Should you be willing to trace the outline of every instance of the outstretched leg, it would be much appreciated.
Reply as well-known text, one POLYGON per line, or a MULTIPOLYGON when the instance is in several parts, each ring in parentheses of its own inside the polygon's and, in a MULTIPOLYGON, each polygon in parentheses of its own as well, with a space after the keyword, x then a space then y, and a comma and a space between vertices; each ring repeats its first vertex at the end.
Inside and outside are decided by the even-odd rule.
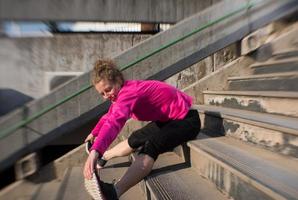
POLYGON ((145 154, 138 154, 140 155, 136 155, 136 159, 135 160, 131 165, 123 176, 115 185, 116 192, 118 197, 119 197, 128 190, 139 182, 146 176, 150 173, 154 164, 154 159, 149 156, 145 154))

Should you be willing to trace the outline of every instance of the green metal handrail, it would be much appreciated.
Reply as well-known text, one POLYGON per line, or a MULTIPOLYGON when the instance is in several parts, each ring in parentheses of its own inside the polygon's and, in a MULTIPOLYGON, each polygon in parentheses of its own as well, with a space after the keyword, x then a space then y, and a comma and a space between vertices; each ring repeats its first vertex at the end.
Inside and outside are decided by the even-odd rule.
MULTIPOLYGON (((233 16, 244 10, 246 10, 254 6, 256 4, 252 2, 248 2, 247 4, 232 12, 227 14, 204 25, 203 25, 189 33, 183 36, 164 45, 157 49, 150 52, 130 63, 122 67, 120 67, 121 72, 122 71, 148 58, 177 43, 203 30, 228 18, 233 16)), ((41 111, 34 114, 26 119, 23 120, 8 128, 7 128, 0 132, 0 139, 8 135, 12 132, 24 126, 43 115, 48 112, 54 109, 60 105, 79 95, 92 87, 92 86, 93 85, 89 84, 79 90, 79 91, 72 94, 66 97, 54 104, 50 105, 43 109, 41 111)))

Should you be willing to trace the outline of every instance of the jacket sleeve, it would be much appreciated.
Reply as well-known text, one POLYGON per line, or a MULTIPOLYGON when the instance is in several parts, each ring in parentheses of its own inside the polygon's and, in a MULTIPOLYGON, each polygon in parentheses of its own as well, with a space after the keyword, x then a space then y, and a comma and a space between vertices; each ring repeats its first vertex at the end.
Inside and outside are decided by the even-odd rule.
POLYGON ((91 132, 93 136, 97 137, 102 127, 106 120, 107 120, 108 116, 109 113, 107 113, 103 115, 99 120, 96 125, 91 132))
POLYGON ((107 150, 110 145, 115 139, 123 127, 127 120, 131 117, 132 111, 133 106, 135 101, 134 95, 127 95, 124 97, 120 98, 115 102, 111 105, 111 109, 107 118, 104 123, 103 123, 98 135, 91 149, 92 150, 96 150, 101 156, 107 150))

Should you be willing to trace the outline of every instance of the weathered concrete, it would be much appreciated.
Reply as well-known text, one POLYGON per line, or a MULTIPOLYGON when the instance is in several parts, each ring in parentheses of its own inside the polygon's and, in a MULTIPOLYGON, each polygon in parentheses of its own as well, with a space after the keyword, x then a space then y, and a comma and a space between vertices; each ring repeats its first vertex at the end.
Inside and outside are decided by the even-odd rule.
POLYGON ((240 43, 238 42, 235 43, 219 51, 214 54, 214 70, 212 71, 215 71, 220 68, 224 66, 228 63, 234 60, 238 57, 240 56, 240 43))
POLYGON ((283 27, 283 24, 280 22, 275 22, 277 23, 272 23, 250 34, 241 41, 241 55, 246 55, 254 51, 263 45, 270 42, 274 37, 274 34, 283 27))
POLYGON ((283 73, 277 73, 257 75, 245 76, 235 77, 231 77, 227 80, 229 80, 229 89, 232 90, 236 90, 240 91, 244 90, 249 91, 298 91, 298 84, 297 86, 298 78, 298 72, 285 72, 283 73))
MULTIPOLYGON (((177 75, 175 75, 169 79, 169 82, 183 90, 195 98, 195 102, 198 104, 202 104, 204 103, 202 91, 207 90, 215 90, 219 91, 228 89, 227 79, 231 76, 241 76, 252 75, 252 70, 248 67, 256 61, 251 57, 243 57, 234 61, 229 64, 225 63, 226 64, 222 70, 220 65, 216 64, 215 59, 218 54, 222 56, 218 57, 222 60, 225 60, 232 57, 231 61, 238 56, 240 51, 239 44, 240 43, 236 43, 228 47, 213 55, 213 58, 209 57, 201 61, 195 66, 200 68, 198 69, 191 67, 185 71, 189 73, 182 72, 177 75), (187 87, 178 87, 181 85, 185 86, 187 87), (201 77, 202 73, 206 75, 201 77), (181 82, 185 79, 185 83, 181 82), (217 67, 220 70, 216 71, 217 67)), ((283 47, 293 47, 292 41, 296 41, 297 28, 297 24, 289 24, 285 29, 290 32, 285 31, 282 29, 278 29, 279 26, 274 29, 277 33, 270 35, 270 41, 272 41, 264 46, 275 46, 277 47, 276 43, 278 44, 283 43, 283 47)), ((290 48, 286 53, 281 49, 276 48, 272 53, 270 50, 271 56, 277 55, 282 56, 291 56, 292 59, 295 54, 291 53, 290 48)), ((259 51, 264 52, 263 46, 256 51, 257 56, 259 51)), ((276 62, 280 61, 280 59, 277 59, 276 62)), ((276 23, 280 25, 280 22, 276 23)), ((274 25, 269 25, 270 27, 274 25)))
MULTIPOLYGON (((228 194, 236 199, 245 199, 249 197, 256 199, 265 199, 267 198, 282 199, 282 197, 289 199, 288 193, 292 197, 297 196, 297 162, 285 157, 280 157, 272 155, 263 156, 258 148, 252 147, 255 150, 252 152, 243 147, 243 145, 237 145, 233 142, 226 145, 230 148, 238 149, 240 153, 245 153, 251 155, 255 155, 261 165, 262 166, 256 164, 255 160, 244 162, 234 154, 234 152, 226 154, 226 156, 222 156, 223 150, 222 146, 215 145, 219 150, 219 154, 216 153, 212 155, 210 152, 201 154, 194 151, 193 150, 191 155, 192 161, 192 166, 197 167, 202 175, 215 184, 218 189, 228 194), (273 160, 278 165, 277 167, 263 167, 273 160), (280 185, 285 186, 284 181, 286 181, 290 180, 292 185, 284 187, 279 187, 280 185), (272 185, 267 183, 274 179, 273 187, 278 186, 272 189, 272 185), (289 168, 283 171, 281 169, 287 164, 289 168), (289 176, 287 173, 283 174, 283 172, 295 173, 289 176), (230 161, 232 157, 232 162, 224 162, 230 159, 230 161), (248 174, 244 172, 249 167, 248 174), (259 180, 252 179, 256 177, 259 180), (276 172, 276 168, 280 171, 276 172), (272 177, 270 174, 272 171, 272 177)), ((244 141, 259 143, 275 147, 280 147, 278 142, 282 141, 282 145, 293 145, 292 147, 283 149, 287 155, 298 145, 296 136, 284 134, 275 130, 271 130, 271 132, 265 128, 259 127, 255 124, 251 125, 243 120, 240 122, 234 119, 228 119, 220 120, 217 116, 218 124, 223 126, 223 130, 227 131, 228 135, 235 135, 240 137, 244 141), (268 134, 264 137, 258 133, 265 133, 268 134)), ((182 178, 177 178, 177 189, 179 189, 179 181, 187 176, 183 174, 182 178)), ((180 170, 176 173, 168 179, 175 177, 180 174, 183 170, 180 170)), ((196 175, 188 177, 188 181, 193 180, 196 175)), ((162 185, 166 185, 168 178, 164 181, 161 181, 162 185)), ((171 171, 176 170, 175 166, 170 166, 171 171)), ((168 173, 166 172, 161 175, 163 177, 167 177, 168 173)), ((213 124, 215 118, 209 119, 213 124)), ((205 126, 207 121, 202 121, 205 126)), ((197 185, 205 185, 204 183, 196 184, 197 185)), ((216 148, 210 148, 211 152, 216 148)), ((296 121, 294 121, 294 125, 296 126, 296 121)), ((111 170, 114 177, 114 171, 111 170)), ((206 141, 205 137, 202 141, 206 141)), ((192 183, 190 188, 194 186, 192 183)), ((43 189, 43 185, 39 188, 43 189)), ((254 115, 252 117, 259 117, 254 115)), ((297 147, 296 149, 296 156, 297 154, 297 147)), ((10 190, 15 192, 17 190, 10 190)), ((229 65, 236 63, 234 62, 229 65)), ((119 136, 120 138, 124 136, 119 136)))
POLYGON ((206 91, 204 94, 204 104, 220 106, 238 109, 250 110, 251 111, 262 112, 274 114, 286 115, 296 117, 298 117, 298 93, 294 92, 278 92, 278 94, 275 92, 259 91, 261 92, 253 91, 240 92, 238 91, 235 92, 231 91, 224 91, 226 92, 214 91, 210 92, 206 91))
POLYGON ((298 36, 297 38, 298 31, 297 26, 298 28, 298 23, 293 24, 293 25, 278 31, 279 32, 281 33, 280 36, 275 39, 274 43, 268 43, 262 46, 256 51, 255 56, 258 61, 262 61, 266 60, 271 57, 282 54, 285 50, 298 49, 298 36))
POLYGON ((215 158, 210 157, 209 154, 199 150, 191 148, 192 166, 196 169, 199 174, 216 185, 216 188, 229 197, 235 199, 239 198, 240 199, 246 199, 243 197, 252 196, 256 199, 273 199, 266 196, 262 191, 258 191, 255 187, 246 185, 248 178, 242 180, 234 173, 227 170, 222 166, 220 162, 216 162, 215 158))
POLYGON ((247 123, 238 122, 234 120, 225 119, 223 122, 223 126, 225 127, 227 136, 231 136, 245 142, 250 143, 263 148, 285 155, 294 157, 298 158, 298 149, 297 136, 278 131, 276 130, 268 129, 247 123), (233 129, 236 125, 239 128, 233 129))
MULTIPOLYGON (((5 188, 0 191, 0 199, 33 199, 40 200, 47 199, 51 200, 62 199, 68 200, 73 199, 91 199, 85 188, 83 181, 83 164, 86 159, 86 153, 83 146, 82 146, 50 164, 41 170, 38 175, 32 177, 28 180, 19 181, 5 188), (56 168, 56 170, 61 171, 60 176, 53 176, 49 177, 49 174, 52 174, 52 170, 49 166, 56 168), (63 168, 59 163, 64 162, 63 168), (83 155, 85 159, 81 159, 83 155)), ((101 170, 101 180, 112 183, 113 179, 120 179, 127 169, 130 163, 126 156, 123 158, 116 158, 109 161, 104 169, 101 170)), ((120 198, 124 200, 129 200, 134 198, 140 200, 144 199, 142 192, 137 184, 120 198)))
POLYGON ((18 199, 31 197, 37 192, 38 192, 39 187, 40 186, 34 183, 29 180, 22 180, 17 182, 16 182, 9 186, 1 190, 0 195, 1 198, 4 199, 18 199))
POLYGON ((165 82, 166 82, 180 89, 184 89, 196 82, 200 80, 204 77, 219 69, 225 65, 231 62, 236 59, 239 55, 240 51, 238 48, 238 43, 235 43, 209 56, 201 61, 182 71, 165 80, 165 82))
MULTIPOLYGON (((58 193, 61 186, 61 181, 57 180, 47 182, 38 184, 39 187, 37 191, 32 196, 37 200, 47 199, 48 200, 56 200, 59 193, 58 193)), ((23 193, 20 193, 18 197, 15 199, 19 198, 21 199, 25 197, 21 195, 23 193)), ((77 191, 76 189, 75 191, 77 191)))
POLYGON ((298 174, 297 167, 297 160, 291 160, 287 158, 262 149, 258 149, 228 137, 207 138, 202 135, 196 140, 188 143, 191 149, 191 160, 193 165, 203 177, 214 183, 218 188, 226 193, 234 199, 257 199, 295 199, 297 196, 297 180, 298 174))
MULTIPOLYGON (((250 32, 273 20, 277 19, 296 10, 298 6, 297 1, 274 1, 268 0, 261 3, 230 18, 219 24, 213 26, 165 50, 142 61, 130 68, 123 71, 126 78, 131 79, 144 79, 151 78, 163 80, 201 60, 211 54, 237 41, 250 32)), ((107 105, 105 104, 98 107, 98 96, 92 88, 78 97, 74 98, 64 105, 52 111, 43 117, 27 125, 29 128, 22 128, 6 137, 0 141, 1 152, 10 151, 6 154, 1 154, 1 160, 6 160, 6 162, 1 162, 1 167, 7 166, 20 156, 28 152, 40 147, 54 138, 59 136, 67 131, 69 132, 75 128, 98 116, 104 112, 107 105), (14 149, 8 149, 7 144, 15 140, 19 143, 14 146, 14 149)), ((205 23, 215 20, 227 13, 233 11, 241 6, 246 5, 246 1, 236 1, 227 0, 219 4, 212 7, 176 25, 173 28, 156 35, 114 58, 119 66, 123 66, 135 60, 146 53, 170 42, 174 39, 182 36, 205 23)), ((2 120, 1 126, 8 127, 23 119, 24 116, 29 116, 38 111, 51 102, 55 102, 62 98, 75 92, 83 85, 89 83, 89 74, 84 74, 45 98, 38 101, 33 102, 28 110, 20 110, 2 120)))
POLYGON ((298 56, 298 49, 291 47, 292 48, 288 48, 281 51, 274 55, 273 54, 273 59, 275 60, 286 59, 296 57, 298 56))
POLYGON ((63 199, 67 200, 78 199, 86 199, 90 198, 90 197, 86 190, 84 186, 84 180, 83 171, 82 173, 83 167, 81 166, 77 167, 73 167, 68 169, 69 171, 67 175, 64 179, 61 186, 59 191, 57 191, 61 194, 57 195, 57 199, 63 199))
POLYGON ((110 57, 114 57, 121 52, 132 47, 141 41, 146 39, 152 35, 145 34, 94 34, 70 34, 54 35, 54 37, 43 38, 0 38, 0 87, 14 89, 34 98, 40 98, 49 92, 49 85, 51 81, 49 74, 51 72, 69 73, 69 75, 76 76, 73 72, 87 72, 92 68, 93 62, 99 58, 110 57))
POLYGON ((248 67, 253 61, 251 58, 247 57, 241 57, 221 68, 213 73, 212 73, 192 84, 188 85, 189 86, 183 89, 183 90, 194 98, 194 102, 197 104, 203 104, 204 100, 203 91, 210 90, 219 90, 217 91, 225 90, 228 88, 227 79, 232 75, 237 76, 242 75, 246 75, 250 73, 250 71, 248 67))
POLYGON ((152 172, 144 181, 149 192, 152 200, 153 199, 157 200, 162 199, 189 199, 187 200, 196 199, 204 200, 213 199, 223 200, 227 199, 223 194, 218 191, 214 190, 214 186, 209 182, 197 175, 196 171, 188 167, 188 163, 183 162, 178 156, 171 152, 169 152, 159 156, 158 160, 155 162, 154 167, 152 172))
POLYGON ((262 63, 257 63, 250 66, 254 73, 255 74, 277 73, 282 72, 293 72, 298 71, 298 54, 295 58, 294 56, 291 58, 286 59, 270 60, 269 61, 262 63))
POLYGON ((241 140, 258 146, 267 149, 283 154, 297 158, 298 156, 298 146, 297 139, 298 131, 296 122, 296 118, 287 117, 276 115, 271 115, 237 109, 233 109, 211 106, 199 105, 198 108, 200 112, 201 123, 203 132, 209 135, 225 135, 234 137, 241 140))
POLYGON ((109 22, 107 21, 116 22, 142 22, 175 23, 200 11, 220 1, 220 0, 152 0, 111 0, 107 1, 103 0, 91 0, 87 1, 83 0, 77 0, 70 3, 66 0, 55 1, 45 0, 30 0, 26 1, 8 0, 0 0, 0 20, 31 20, 54 21, 100 21, 109 22))

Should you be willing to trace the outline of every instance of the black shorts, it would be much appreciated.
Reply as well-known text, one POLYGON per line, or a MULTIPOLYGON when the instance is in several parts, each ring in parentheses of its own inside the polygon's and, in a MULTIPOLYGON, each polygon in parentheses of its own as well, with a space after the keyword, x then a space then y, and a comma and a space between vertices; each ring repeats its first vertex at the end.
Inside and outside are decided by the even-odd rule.
POLYGON ((128 139, 128 143, 131 148, 136 149, 140 148, 140 154, 146 154, 156 160, 159 154, 169 151, 173 150, 177 146, 181 144, 190 140, 195 139, 199 132, 201 127, 199 115, 197 110, 190 110, 183 120, 172 120, 165 122, 152 122, 148 124, 142 128, 134 132, 130 135, 128 139))

